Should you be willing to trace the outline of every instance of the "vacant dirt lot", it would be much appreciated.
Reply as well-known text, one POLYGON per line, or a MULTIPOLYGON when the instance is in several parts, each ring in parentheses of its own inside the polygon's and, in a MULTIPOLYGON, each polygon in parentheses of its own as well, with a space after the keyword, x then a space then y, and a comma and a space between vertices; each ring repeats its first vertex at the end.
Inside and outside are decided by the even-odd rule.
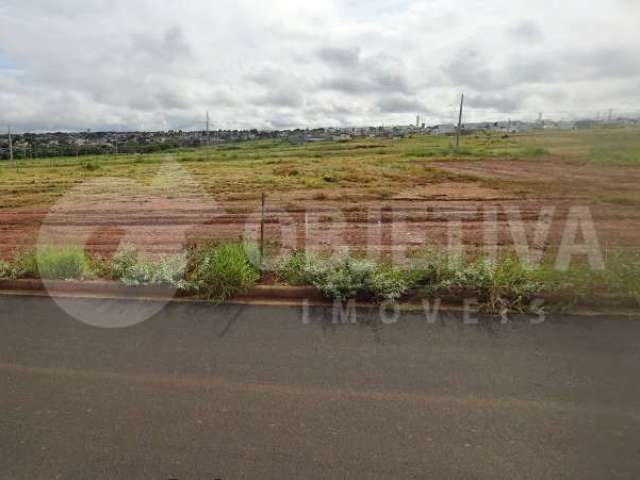
MULTIPOLYGON (((108 256, 123 243, 134 243, 150 253, 179 252, 187 243, 209 239, 226 240, 257 238, 261 192, 267 193, 266 235, 269 242, 291 248, 348 248, 373 252, 400 252, 430 245, 446 245, 459 235, 468 251, 488 248, 495 243, 502 249, 512 249, 521 220, 529 245, 538 250, 554 249, 559 243, 571 207, 589 206, 601 244, 607 248, 636 248, 640 234, 639 188, 640 165, 629 164, 629 154, 620 162, 603 162, 601 149, 597 158, 590 154, 598 140, 575 133, 507 138, 477 137, 467 139, 464 152, 451 152, 447 137, 355 142, 304 146, 245 144, 229 149, 185 151, 166 156, 41 160, 23 164, 19 173, 5 165, 0 170, 0 251, 4 257, 36 243, 81 243, 90 251, 108 256), (548 225, 549 233, 543 240, 535 239, 535 231, 548 225), (87 169, 88 160, 95 166, 87 169)), ((629 150, 629 140, 623 135, 623 147, 629 150)))

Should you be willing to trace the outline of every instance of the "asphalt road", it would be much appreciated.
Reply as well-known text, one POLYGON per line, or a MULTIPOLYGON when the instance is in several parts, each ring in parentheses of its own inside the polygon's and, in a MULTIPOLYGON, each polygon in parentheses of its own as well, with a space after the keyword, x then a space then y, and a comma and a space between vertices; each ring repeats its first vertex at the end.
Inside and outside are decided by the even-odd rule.
MULTIPOLYGON (((432 325, 418 314, 405 315, 395 324, 384 324, 361 312, 359 324, 333 325, 326 311, 313 310, 310 323, 304 324, 299 307, 251 307, 172 304, 145 322, 127 328, 105 329, 89 326, 65 315, 49 298, 0 297, 0 479, 263 479, 388 478, 481 479, 640 478, 640 320, 556 318, 535 326, 523 320, 504 325, 464 325, 454 317, 432 325)), ((137 301, 75 300, 86 308, 126 316, 146 307, 137 301)))

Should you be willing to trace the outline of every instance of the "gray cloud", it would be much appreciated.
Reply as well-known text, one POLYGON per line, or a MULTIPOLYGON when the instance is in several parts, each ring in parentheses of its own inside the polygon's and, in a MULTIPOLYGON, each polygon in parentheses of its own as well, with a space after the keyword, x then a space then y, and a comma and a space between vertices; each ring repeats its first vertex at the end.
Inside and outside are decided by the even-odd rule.
POLYGON ((140 34, 133 34, 131 38, 130 53, 134 56, 131 60, 139 62, 166 63, 171 63, 190 60, 194 58, 193 51, 182 29, 179 25, 174 25, 166 29, 162 35, 158 36, 151 32, 147 32, 140 34))
POLYGON ((376 106, 381 112, 388 113, 417 113, 424 112, 427 108, 417 100, 399 95, 391 95, 382 98, 377 101, 376 106))
POLYGON ((275 90, 253 98, 253 104, 261 106, 278 107, 297 108, 302 106, 304 102, 304 98, 300 92, 293 90, 275 90))
POLYGON ((444 69, 447 76, 455 84, 465 87, 471 87, 480 91, 492 90, 503 87, 509 83, 509 80, 504 80, 499 71, 496 70, 490 56, 484 52, 478 49, 471 48, 462 51, 454 57, 444 69))
POLYGON ((523 21, 508 28, 509 37, 514 40, 524 42, 535 42, 540 41, 544 38, 542 32, 539 26, 535 23, 531 21, 523 21))
POLYGON ((390 55, 378 53, 361 57, 358 50, 334 49, 321 49, 318 54, 319 58, 330 66, 331 76, 320 83, 322 88, 352 95, 363 95, 397 93, 409 94, 411 91, 403 62, 390 55))
POLYGON ((599 81, 605 79, 640 78, 640 57, 628 54, 634 48, 622 46, 618 48, 607 47, 595 49, 586 49, 582 48, 555 50, 549 52, 522 54, 518 53, 502 59, 502 63, 494 61, 489 53, 473 49, 464 50, 443 69, 449 80, 460 86, 486 92, 516 87, 525 84, 538 83, 599 81))
POLYGON ((505 79, 512 79, 514 83, 542 82, 581 81, 627 78, 640 78, 640 57, 628 53, 634 49, 627 46, 621 46, 616 48, 607 47, 594 49, 580 48, 555 52, 555 55, 541 55, 515 56, 508 60, 506 70, 500 75, 505 79))
POLYGON ((504 113, 513 113, 522 107, 522 96, 515 94, 492 94, 488 95, 476 94, 466 96, 465 102, 468 107, 492 110, 504 113))
POLYGON ((630 0, 610 0, 584 8, 584 2, 569 0, 546 7, 523 0, 493 0, 489 9, 473 9, 474 16, 459 14, 474 7, 475 0, 464 0, 454 6, 444 0, 417 1, 403 0, 348 1, 322 0, 305 4, 286 0, 239 0, 226 4, 197 0, 181 5, 134 0, 61 0, 54 5, 44 0, 4 0, 0 6, 0 123, 24 130, 108 128, 155 129, 202 125, 206 109, 220 128, 408 123, 430 108, 432 122, 452 121, 461 89, 468 93, 469 115, 478 120, 523 112, 553 111, 584 116, 584 110, 635 108, 640 99, 640 40, 637 34, 638 3, 630 0))
POLYGON ((353 68, 359 64, 360 58, 360 52, 358 48, 325 47, 318 50, 318 57, 326 63, 336 65, 340 67, 353 68))

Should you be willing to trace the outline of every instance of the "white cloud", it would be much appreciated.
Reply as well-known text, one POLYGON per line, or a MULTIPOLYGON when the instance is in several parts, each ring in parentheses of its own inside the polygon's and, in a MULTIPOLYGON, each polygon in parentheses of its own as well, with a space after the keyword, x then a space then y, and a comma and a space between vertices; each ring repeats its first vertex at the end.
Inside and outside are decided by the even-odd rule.
POLYGON ((460 90, 468 93, 467 119, 476 120, 505 115, 534 118, 540 110, 552 115, 583 115, 606 109, 638 109, 640 95, 633 86, 640 82, 640 41, 637 36, 638 2, 626 0, 608 0, 586 7, 583 1, 569 0, 542 5, 523 0, 466 0, 456 3, 442 0, 319 0, 312 2, 241 0, 230 2, 195 0, 181 4, 151 1, 5 0, 0 8, 0 124, 10 123, 18 130, 107 128, 132 129, 203 128, 205 111, 209 110, 217 128, 263 128, 353 124, 410 123, 420 113, 430 122, 449 121, 455 117, 455 106, 460 90))

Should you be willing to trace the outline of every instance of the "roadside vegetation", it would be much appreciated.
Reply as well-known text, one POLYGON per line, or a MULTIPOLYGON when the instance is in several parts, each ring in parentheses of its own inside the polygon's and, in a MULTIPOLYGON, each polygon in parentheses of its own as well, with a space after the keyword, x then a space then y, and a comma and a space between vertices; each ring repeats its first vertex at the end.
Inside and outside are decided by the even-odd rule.
POLYGON ((199 296, 219 303, 250 289, 263 279, 270 278, 281 284, 296 286, 313 286, 327 298, 344 302, 353 298, 369 301, 388 302, 440 298, 456 301, 465 298, 474 298, 486 312, 526 311, 537 298, 551 299, 555 307, 594 302, 600 299, 634 301, 640 307, 640 255, 614 255, 609 258, 605 270, 595 271, 576 262, 568 271, 560 271, 545 263, 536 266, 526 265, 511 255, 494 262, 483 259, 453 259, 443 253, 430 250, 421 250, 414 255, 410 264, 401 268, 384 261, 376 262, 351 256, 332 257, 295 251, 276 263, 270 271, 260 270, 259 254, 254 246, 237 243, 210 244, 191 248, 186 255, 144 259, 134 247, 125 246, 109 260, 88 256, 78 247, 46 247, 17 254, 11 262, 0 261, 0 278, 36 278, 62 280, 115 280, 130 286, 143 285, 164 285, 172 287, 182 294, 199 296))
POLYGON ((423 249, 416 254, 407 268, 399 268, 384 262, 376 264, 365 260, 348 257, 337 259, 325 259, 300 252, 295 252, 276 266, 276 276, 281 282, 296 285, 313 285, 327 297, 343 301, 352 298, 361 298, 394 301, 406 298, 444 298, 448 299, 475 298, 485 310, 492 312, 525 311, 536 298, 543 297, 552 299, 557 307, 593 302, 608 297, 616 297, 634 301, 640 306, 640 255, 617 255, 608 260, 605 271, 596 271, 583 264, 575 264, 567 271, 557 270, 552 264, 526 265, 514 256, 506 256, 493 263, 483 258, 467 259, 453 259, 444 253, 423 249))
POLYGON ((260 272, 256 266, 257 256, 257 251, 255 247, 242 244, 213 244, 202 247, 194 248, 190 253, 189 268, 187 272, 185 289, 203 295, 213 301, 223 301, 238 293, 246 291, 253 286, 260 278, 260 272))
POLYGON ((33 248, 16 255, 12 270, 6 272, 17 278, 32 278, 55 279, 63 280, 68 279, 82 279, 90 275, 87 257, 82 249, 74 246, 66 246, 58 248, 49 246, 38 248, 33 248))

